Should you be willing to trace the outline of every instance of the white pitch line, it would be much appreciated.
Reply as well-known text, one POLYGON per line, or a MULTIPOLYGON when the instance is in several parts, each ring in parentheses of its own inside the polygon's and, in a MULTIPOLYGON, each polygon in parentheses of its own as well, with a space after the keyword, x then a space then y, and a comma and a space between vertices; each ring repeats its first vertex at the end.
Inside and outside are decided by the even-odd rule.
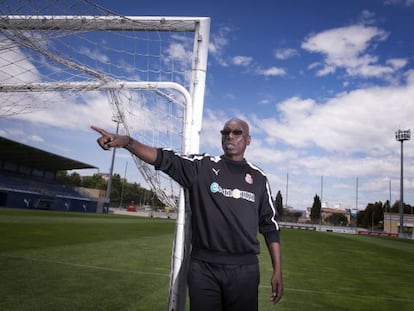
POLYGON ((68 262, 57 261, 39 258, 30 257, 12 256, 4 255, 0 255, 0 257, 15 259, 20 259, 33 261, 57 264, 70 266, 84 268, 99 270, 115 272, 127 273, 131 273, 145 275, 150 275, 157 276, 168 277, 171 275, 166 273, 151 272, 147 272, 135 270, 128 270, 118 269, 88 265, 68 262))
MULTIPOLYGON (((135 270, 129 270, 115 269, 111 268, 88 265, 66 262, 56 261, 45 259, 29 257, 13 256, 4 255, 0 255, 0 257, 16 259, 19 259, 43 262, 64 265, 83 268, 115 272, 126 273, 130 273, 142 275, 149 275, 165 277, 170 277, 170 273, 147 272, 135 270)), ((370 296, 366 295, 345 295, 341 293, 337 293, 333 292, 302 289, 290 288, 284 288, 285 291, 300 292, 314 294, 319 294, 346 297, 360 299, 380 299, 392 301, 407 302, 414 303, 414 299, 393 297, 370 296)), ((266 285, 261 285, 258 287, 270 289, 270 286, 266 285)))
MULTIPOLYGON (((345 294, 326 291, 309 290, 305 289, 288 288, 284 288, 285 291, 300 292, 321 295, 319 294, 328 295, 332 295, 337 296, 354 298, 361 299, 373 299, 378 300, 378 299, 394 301, 405 302, 413 302, 414 304, 414 299, 405 298, 391 297, 384 297, 376 295, 375 296, 369 295, 354 295, 356 294, 347 295, 345 294)), ((268 288, 270 289, 271 287, 267 285, 260 285, 261 288, 268 288)))

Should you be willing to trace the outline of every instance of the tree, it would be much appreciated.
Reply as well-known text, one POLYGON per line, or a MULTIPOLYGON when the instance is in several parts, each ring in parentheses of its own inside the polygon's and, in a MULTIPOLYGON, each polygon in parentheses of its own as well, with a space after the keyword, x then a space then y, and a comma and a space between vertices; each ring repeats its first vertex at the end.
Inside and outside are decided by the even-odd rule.
MULTIPOLYGON (((399 213, 399 208, 400 200, 398 200, 392 205, 391 210, 391 212, 394 213, 399 213)), ((411 214, 412 212, 412 207, 408 204, 404 203, 404 214, 411 214)))
POLYGON ((318 195, 315 195, 313 204, 311 208, 311 213, 310 215, 312 223, 316 223, 320 222, 321 218, 321 203, 320 199, 318 195))
POLYGON ((81 175, 76 172, 74 172, 70 175, 68 175, 67 171, 58 171, 56 175, 56 180, 60 183, 65 185, 74 186, 81 186, 82 181, 81 180, 81 175))
POLYGON ((289 222, 293 222, 297 223, 298 222, 300 217, 302 216, 302 212, 287 208, 287 209, 284 210, 285 215, 284 216, 285 221, 289 222))
POLYGON ((325 221, 332 224, 332 225, 339 226, 346 226, 348 223, 346 216, 340 213, 333 213, 325 219, 325 221))
POLYGON ((383 224, 384 214, 384 207, 385 207, 381 201, 373 203, 368 203, 367 208, 366 206, 365 210, 359 212, 357 216, 358 220, 358 225, 368 229, 378 229, 380 228, 379 224, 383 224))
POLYGON ((122 183, 121 178, 119 174, 113 174, 112 179, 111 190, 110 197, 111 205, 114 206, 119 206, 120 202, 121 195, 122 191, 122 183))
POLYGON ((89 188, 104 190, 106 190, 107 183, 104 178, 100 175, 99 174, 95 174, 91 176, 89 176, 84 178, 82 183, 82 187, 89 188))
POLYGON ((276 210, 277 210, 279 217, 279 219, 282 219, 283 213, 284 215, 283 200, 280 190, 279 190, 277 194, 274 202, 276 210))
POLYGON ((388 200, 384 203, 383 208, 384 212, 388 212, 388 214, 391 210, 391 208, 390 201, 388 200))
MULTIPOLYGON (((129 183, 122 180, 120 174, 113 174, 112 179, 110 199, 111 206, 118 206, 121 202, 121 195, 123 195, 122 202, 123 207, 127 206, 131 204, 147 205, 154 209, 164 208, 164 204, 159 200, 157 196, 153 191, 146 189, 135 183, 129 183)), ((67 174, 67 171, 59 171, 57 175, 57 180, 64 185, 74 186, 78 186, 95 189, 106 190, 107 188, 107 181, 99 174, 94 174, 94 175, 81 178, 78 173, 67 174)))

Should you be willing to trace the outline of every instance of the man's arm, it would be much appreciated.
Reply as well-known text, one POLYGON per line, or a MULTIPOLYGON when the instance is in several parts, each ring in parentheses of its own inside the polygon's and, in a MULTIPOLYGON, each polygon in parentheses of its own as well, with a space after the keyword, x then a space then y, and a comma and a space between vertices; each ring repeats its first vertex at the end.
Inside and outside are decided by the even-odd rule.
POLYGON ((273 274, 271 280, 272 293, 270 299, 273 303, 277 303, 282 298, 283 292, 283 281, 282 277, 281 256, 281 250, 279 242, 273 242, 268 245, 269 252, 271 257, 273 268, 273 274))
POLYGON ((155 163, 157 156, 157 149, 153 147, 144 144, 130 137, 131 136, 113 134, 95 126, 91 126, 91 128, 101 134, 101 137, 97 139, 98 144, 104 149, 108 150, 111 148, 125 148, 132 153, 145 162, 151 164, 155 163))

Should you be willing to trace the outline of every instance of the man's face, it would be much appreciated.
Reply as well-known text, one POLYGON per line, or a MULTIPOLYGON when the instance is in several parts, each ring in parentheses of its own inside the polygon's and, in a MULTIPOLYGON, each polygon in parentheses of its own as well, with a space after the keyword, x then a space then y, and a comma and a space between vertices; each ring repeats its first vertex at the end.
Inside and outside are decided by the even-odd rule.
POLYGON ((236 161, 240 161, 243 160, 246 147, 250 144, 250 138, 247 127, 244 123, 237 120, 231 120, 226 123, 221 131, 222 137, 222 146, 224 153, 226 157, 236 161))

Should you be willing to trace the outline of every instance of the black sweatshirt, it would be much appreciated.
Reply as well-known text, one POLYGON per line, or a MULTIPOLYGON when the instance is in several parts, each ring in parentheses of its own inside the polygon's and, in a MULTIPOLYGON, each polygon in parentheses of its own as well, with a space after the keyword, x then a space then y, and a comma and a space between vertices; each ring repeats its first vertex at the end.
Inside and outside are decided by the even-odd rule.
POLYGON ((279 242, 279 226, 276 220, 278 215, 272 201, 270 188, 267 178, 259 168, 246 161, 233 161, 223 157, 204 155, 181 156, 168 149, 158 149, 157 159, 154 165, 156 169, 165 172, 183 187, 188 190, 191 209, 192 227, 192 257, 209 262, 228 264, 245 264, 257 262, 257 255, 261 249, 256 235, 258 229, 264 235, 267 244, 274 242, 279 242))

